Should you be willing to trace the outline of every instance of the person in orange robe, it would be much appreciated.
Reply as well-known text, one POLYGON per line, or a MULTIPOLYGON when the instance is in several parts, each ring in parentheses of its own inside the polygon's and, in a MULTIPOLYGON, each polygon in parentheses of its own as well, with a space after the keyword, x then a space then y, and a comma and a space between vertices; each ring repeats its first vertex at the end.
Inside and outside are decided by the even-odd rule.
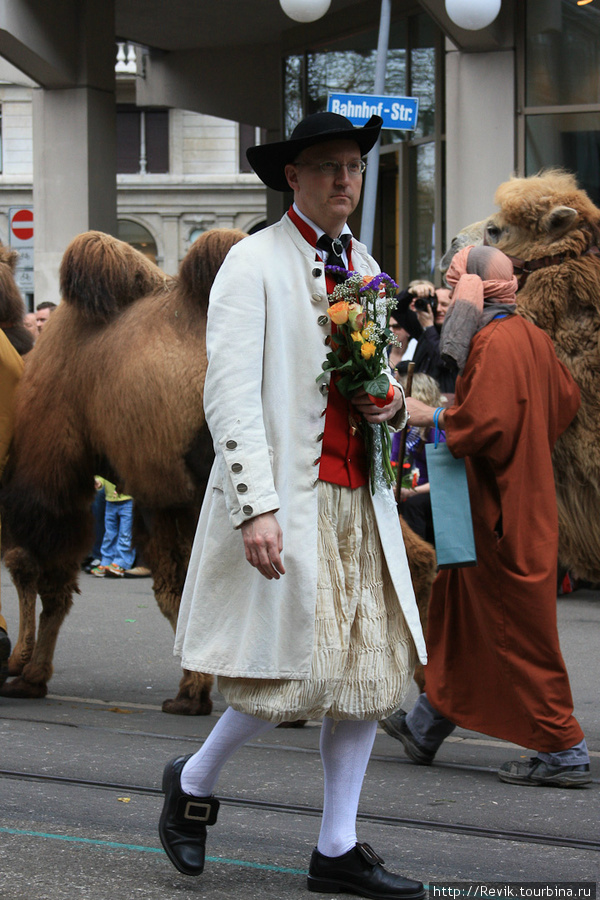
MULTIPOLYGON (((556 441, 574 418, 579 406, 579 390, 565 366, 558 360, 548 335, 515 313, 516 282, 509 259, 493 247, 467 248, 456 255, 446 277, 454 287, 453 303, 442 337, 442 352, 454 360, 459 372, 454 407, 437 412, 439 427, 445 429, 448 447, 455 457, 466 459, 478 566, 440 571, 430 599, 427 640, 426 694, 421 695, 408 715, 400 710, 381 723, 387 733, 401 741, 408 756, 417 764, 431 764, 440 745, 456 725, 520 744, 537 751, 535 758, 504 763, 497 774, 503 782, 531 785, 579 786, 590 782, 588 751, 582 730, 573 715, 573 700, 558 638, 556 604, 558 521, 551 453, 556 441)), ((409 397, 406 402, 414 426, 431 426, 435 410, 409 397)))

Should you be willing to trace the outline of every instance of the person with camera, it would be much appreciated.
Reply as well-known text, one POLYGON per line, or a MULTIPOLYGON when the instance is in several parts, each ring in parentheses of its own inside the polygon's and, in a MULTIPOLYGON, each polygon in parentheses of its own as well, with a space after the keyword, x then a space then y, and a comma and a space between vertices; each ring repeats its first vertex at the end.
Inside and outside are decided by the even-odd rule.
POLYGON ((450 291, 445 288, 436 289, 430 282, 421 282, 412 287, 409 284, 409 292, 413 297, 409 306, 415 313, 421 332, 414 354, 415 371, 432 376, 438 383, 442 393, 454 393, 456 374, 442 360, 440 353, 440 336, 443 323, 450 301, 450 291))

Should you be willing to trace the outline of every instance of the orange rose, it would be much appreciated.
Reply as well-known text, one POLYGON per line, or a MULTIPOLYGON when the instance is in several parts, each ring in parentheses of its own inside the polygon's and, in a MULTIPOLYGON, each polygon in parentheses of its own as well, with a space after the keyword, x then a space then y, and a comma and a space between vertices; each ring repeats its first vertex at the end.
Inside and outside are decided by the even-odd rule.
POLYGON ((369 341, 365 341, 360 348, 362 357, 365 359, 369 359, 373 357, 376 351, 376 346, 373 342, 369 341))
POLYGON ((330 306, 327 311, 331 321, 337 325, 345 324, 348 320, 349 316, 349 310, 350 304, 346 301, 338 301, 330 306))

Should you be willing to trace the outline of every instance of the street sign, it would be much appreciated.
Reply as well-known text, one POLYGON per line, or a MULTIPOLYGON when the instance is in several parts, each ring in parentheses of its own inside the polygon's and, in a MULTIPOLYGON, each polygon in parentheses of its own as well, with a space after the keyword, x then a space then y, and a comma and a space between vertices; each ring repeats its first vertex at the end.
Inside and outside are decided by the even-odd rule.
POLYGON ((373 114, 383 117, 383 129, 412 131, 416 129, 419 103, 417 98, 361 94, 329 93, 327 111, 342 115, 349 119, 354 125, 363 126, 373 114))
POLYGON ((33 247, 34 243, 34 216, 32 207, 9 207, 9 234, 10 246, 17 249, 23 247, 33 247))

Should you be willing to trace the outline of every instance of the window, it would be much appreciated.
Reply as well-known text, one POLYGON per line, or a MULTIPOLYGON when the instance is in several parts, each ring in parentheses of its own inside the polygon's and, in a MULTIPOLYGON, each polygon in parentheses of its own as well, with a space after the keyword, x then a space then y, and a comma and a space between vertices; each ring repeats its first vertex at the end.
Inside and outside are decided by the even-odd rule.
POLYGON ((528 0, 525 10, 525 41, 524 64, 521 71, 521 91, 525 101, 521 122, 521 169, 527 175, 532 175, 545 167, 560 166, 575 173, 580 184, 596 204, 600 203, 600 81, 597 76, 600 66, 600 11, 591 5, 579 7, 566 0, 553 0, 542 8, 537 0, 528 0))
POLYGON ((129 244, 149 258, 152 262, 157 263, 157 245, 151 233, 144 226, 129 220, 123 219, 118 221, 118 238, 123 241, 129 244))
POLYGON ((169 151, 168 110, 138 108, 132 105, 117 105, 117 172, 127 174, 165 173, 169 171, 169 151))

